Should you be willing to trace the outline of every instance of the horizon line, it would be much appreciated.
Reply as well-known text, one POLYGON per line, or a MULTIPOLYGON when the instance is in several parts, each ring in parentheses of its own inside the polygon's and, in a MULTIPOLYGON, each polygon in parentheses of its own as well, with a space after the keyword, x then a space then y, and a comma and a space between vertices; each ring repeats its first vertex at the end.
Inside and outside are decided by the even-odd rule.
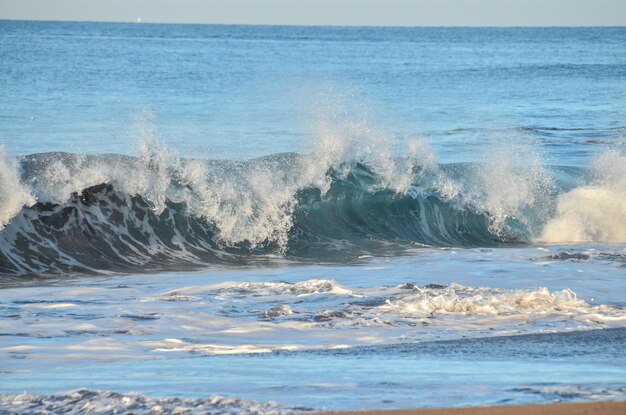
POLYGON ((74 20, 70 19, 66 20, 58 19, 22 19, 0 18, 0 21, 25 22, 64 23, 88 23, 111 24, 155 25, 164 25, 231 26, 245 26, 256 27, 260 26, 269 27, 311 27, 344 28, 504 28, 527 28, 531 29, 554 28, 626 28, 626 25, 518 25, 475 25, 471 24, 465 25, 395 25, 373 24, 327 24, 309 23, 305 24, 291 23, 222 23, 200 22, 165 22, 161 21, 111 20, 74 20))

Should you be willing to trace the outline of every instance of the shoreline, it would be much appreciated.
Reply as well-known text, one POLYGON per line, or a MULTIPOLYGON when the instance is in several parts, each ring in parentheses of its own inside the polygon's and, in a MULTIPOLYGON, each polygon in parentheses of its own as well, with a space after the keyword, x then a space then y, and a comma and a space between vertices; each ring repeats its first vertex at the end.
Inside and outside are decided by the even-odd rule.
POLYGON ((321 412, 317 415, 621 415, 626 414, 626 401, 620 401, 618 402, 593 402, 571 403, 541 404, 537 404, 502 406, 475 407, 455 408, 419 409, 383 410, 346 411, 334 412, 321 412))

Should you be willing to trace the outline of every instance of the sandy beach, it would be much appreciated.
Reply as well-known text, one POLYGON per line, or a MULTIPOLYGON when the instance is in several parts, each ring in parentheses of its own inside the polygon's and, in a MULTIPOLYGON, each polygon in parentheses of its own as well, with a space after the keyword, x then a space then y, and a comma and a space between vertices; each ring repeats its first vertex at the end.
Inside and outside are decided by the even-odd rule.
POLYGON ((562 404, 536 405, 506 406, 462 408, 428 409, 389 410, 369 411, 341 412, 323 413, 326 415, 346 415, 350 414, 359 415, 621 415, 626 414, 626 402, 621 402, 568 403, 562 404))

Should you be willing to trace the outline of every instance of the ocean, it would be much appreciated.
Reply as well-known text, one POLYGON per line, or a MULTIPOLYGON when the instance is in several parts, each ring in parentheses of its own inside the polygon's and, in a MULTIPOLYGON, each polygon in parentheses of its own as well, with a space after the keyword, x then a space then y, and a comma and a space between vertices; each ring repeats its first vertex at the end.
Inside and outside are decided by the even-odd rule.
POLYGON ((626 28, 403 28, 187 25, 0 21, 0 412, 132 413, 286 413, 311 411, 472 406, 626 399, 626 28))

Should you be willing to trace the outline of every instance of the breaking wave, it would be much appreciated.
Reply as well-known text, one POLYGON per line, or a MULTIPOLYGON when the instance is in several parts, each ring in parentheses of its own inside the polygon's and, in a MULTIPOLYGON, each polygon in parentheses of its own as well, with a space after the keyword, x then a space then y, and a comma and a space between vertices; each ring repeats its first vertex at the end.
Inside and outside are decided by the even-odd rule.
POLYGON ((245 161, 183 159, 154 140, 146 140, 139 148, 139 156, 44 153, 12 159, 3 154, 0 158, 0 273, 7 276, 136 272, 188 269, 217 263, 238 264, 280 256, 304 260, 348 260, 362 255, 419 246, 471 247, 529 243, 538 240, 550 242, 626 242, 626 189, 623 184, 625 157, 617 152, 606 153, 592 169, 544 167, 533 150, 518 144, 495 150, 485 163, 437 164, 428 146, 418 140, 407 147, 404 157, 393 157, 384 142, 360 140, 358 133, 341 140, 331 134, 310 154, 283 153, 245 161), (589 191, 602 197, 588 197, 589 191))
POLYGON ((565 242, 572 243, 597 242, 621 243, 626 242, 626 157, 617 151, 613 150, 601 154, 594 162, 592 168, 592 180, 588 183, 575 188, 559 197, 557 207, 556 215, 548 221, 539 239, 543 241, 559 243, 565 242))

